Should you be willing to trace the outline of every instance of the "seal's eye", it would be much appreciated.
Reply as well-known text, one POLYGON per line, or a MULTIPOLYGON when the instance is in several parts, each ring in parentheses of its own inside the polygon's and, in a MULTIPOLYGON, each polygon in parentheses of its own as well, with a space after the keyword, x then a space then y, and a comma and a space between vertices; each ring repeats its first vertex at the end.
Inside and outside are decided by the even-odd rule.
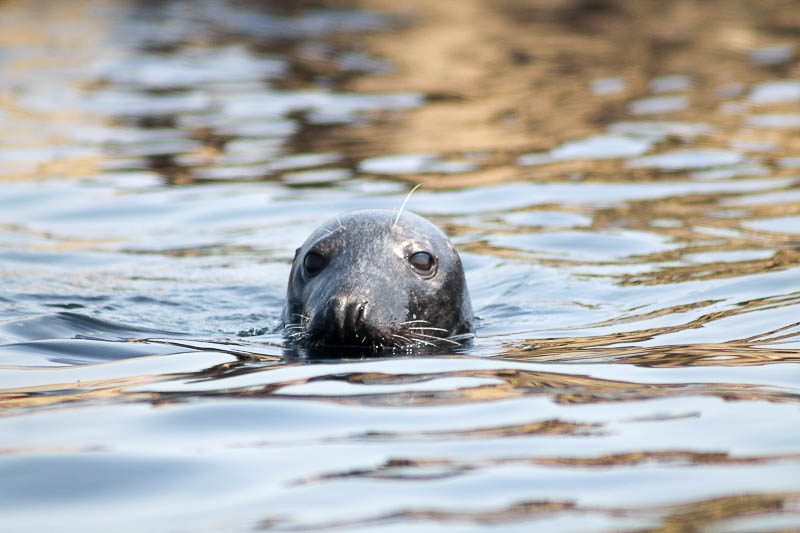
POLYGON ((416 272, 422 275, 431 275, 433 272, 436 264, 433 256, 427 252, 416 252, 409 257, 408 261, 416 272))
POLYGON ((306 274, 310 277, 312 277, 316 275, 323 269, 326 264, 325 258, 321 255, 315 252, 309 252, 305 257, 303 263, 306 274))

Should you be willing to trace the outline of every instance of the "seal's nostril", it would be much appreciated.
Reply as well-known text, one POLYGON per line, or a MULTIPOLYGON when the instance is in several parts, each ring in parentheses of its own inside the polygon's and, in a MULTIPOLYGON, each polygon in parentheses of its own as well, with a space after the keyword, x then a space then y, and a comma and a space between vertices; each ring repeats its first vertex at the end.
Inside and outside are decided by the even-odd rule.
POLYGON ((345 294, 332 297, 328 300, 328 303, 326 316, 328 324, 328 328, 339 342, 344 342, 358 334, 360 327, 362 313, 360 308, 361 304, 345 294))
POLYGON ((347 308, 348 306, 346 298, 340 297, 334 297, 329 300, 328 307, 328 316, 337 337, 342 338, 344 333, 348 328, 347 314, 347 308))
POLYGON ((367 311, 369 302, 344 295, 340 295, 329 298, 326 314, 327 329, 337 342, 349 344, 359 344, 369 326, 367 311))
POLYGON ((358 303, 356 316, 355 325, 357 329, 362 327, 366 324, 367 310, 368 302, 362 301, 358 303))

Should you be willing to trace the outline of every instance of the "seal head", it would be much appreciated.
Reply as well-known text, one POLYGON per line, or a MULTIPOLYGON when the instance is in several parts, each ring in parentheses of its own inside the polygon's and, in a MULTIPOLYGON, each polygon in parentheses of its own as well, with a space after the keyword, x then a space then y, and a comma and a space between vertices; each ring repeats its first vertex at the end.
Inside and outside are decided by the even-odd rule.
POLYGON ((405 211, 398 219, 391 210, 361 210, 347 213, 329 221, 316 230, 296 252, 291 270, 282 317, 286 336, 296 344, 310 348, 355 347, 375 352, 406 352, 460 344, 451 338, 474 332, 473 315, 461 261, 454 247, 443 232, 425 219, 405 211))

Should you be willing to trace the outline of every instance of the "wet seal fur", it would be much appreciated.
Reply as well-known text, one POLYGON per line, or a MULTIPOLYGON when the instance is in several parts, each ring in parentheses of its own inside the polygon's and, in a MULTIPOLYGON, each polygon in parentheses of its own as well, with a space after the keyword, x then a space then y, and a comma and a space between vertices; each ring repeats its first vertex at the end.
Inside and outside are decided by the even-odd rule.
POLYGON ((460 257, 446 235, 429 221, 412 213, 377 209, 348 212, 323 224, 296 251, 290 274, 282 320, 287 339, 301 347, 339 352, 344 348, 358 352, 385 353, 406 353, 456 347, 474 336, 473 313, 460 257))

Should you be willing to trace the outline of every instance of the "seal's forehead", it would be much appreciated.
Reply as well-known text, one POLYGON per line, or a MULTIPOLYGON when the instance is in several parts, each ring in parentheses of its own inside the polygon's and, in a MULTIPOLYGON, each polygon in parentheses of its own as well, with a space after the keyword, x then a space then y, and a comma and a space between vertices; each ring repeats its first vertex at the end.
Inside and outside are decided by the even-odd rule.
POLYGON ((425 219, 412 213, 405 211, 398 217, 397 211, 373 209, 347 212, 329 220, 314 232, 307 242, 341 238, 346 235, 359 238, 365 241, 371 241, 387 239, 411 239, 434 244, 439 241, 447 241, 446 235, 437 227, 425 219))

